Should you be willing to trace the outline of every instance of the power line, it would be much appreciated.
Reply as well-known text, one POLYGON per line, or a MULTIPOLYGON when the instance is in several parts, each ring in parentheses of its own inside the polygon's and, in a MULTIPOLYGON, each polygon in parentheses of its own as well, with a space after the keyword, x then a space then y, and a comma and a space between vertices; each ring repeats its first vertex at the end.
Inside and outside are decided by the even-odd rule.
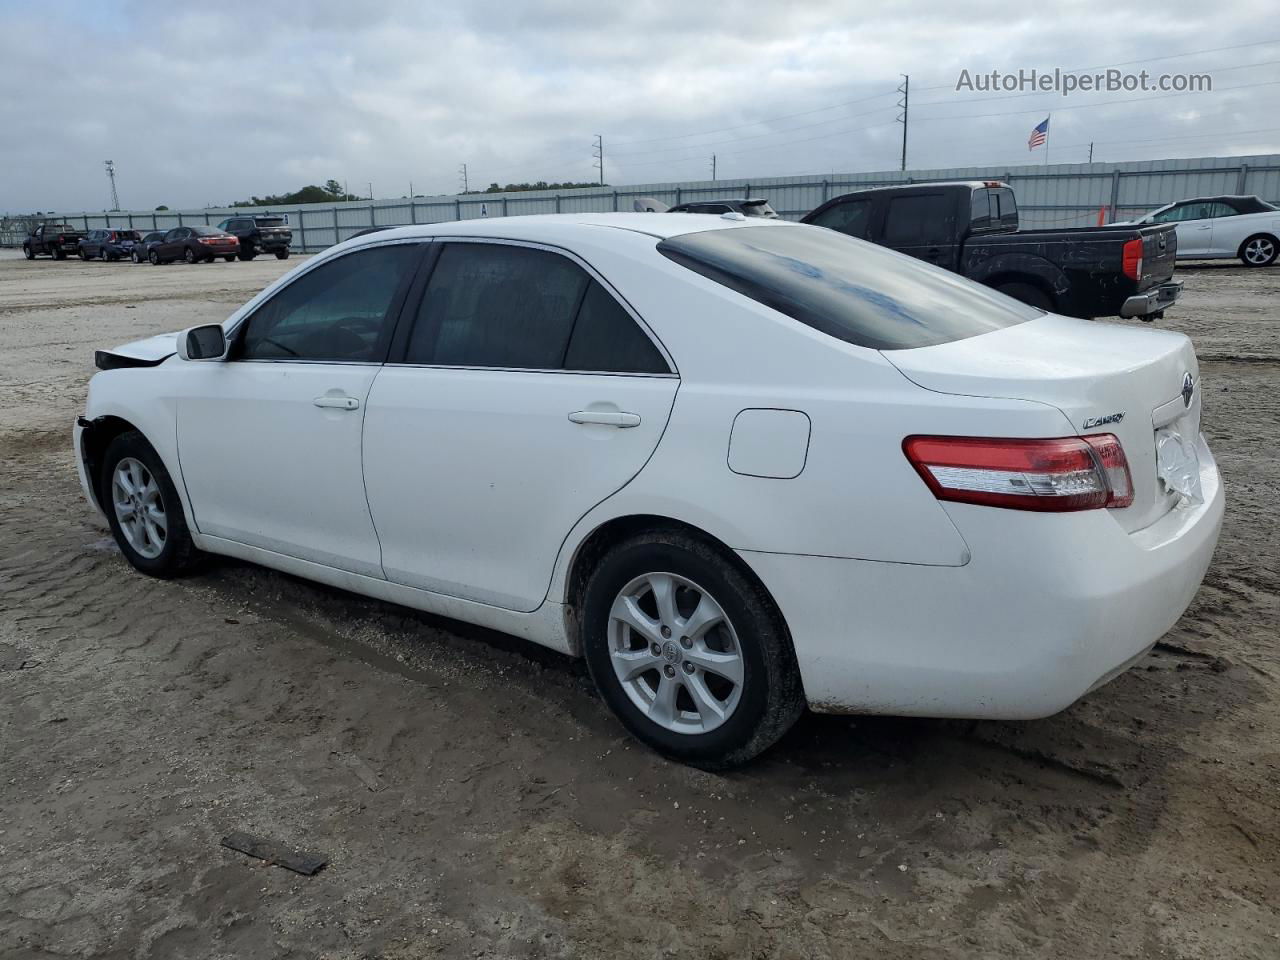
MULTIPOLYGON (((789 119, 862 103, 892 95, 891 91, 887 91, 861 98, 790 114, 758 119, 750 122, 727 127, 672 136, 618 141, 624 146, 689 138, 727 132, 731 130, 753 127, 779 120, 789 119)), ((833 118, 832 122, 845 118, 833 118)))

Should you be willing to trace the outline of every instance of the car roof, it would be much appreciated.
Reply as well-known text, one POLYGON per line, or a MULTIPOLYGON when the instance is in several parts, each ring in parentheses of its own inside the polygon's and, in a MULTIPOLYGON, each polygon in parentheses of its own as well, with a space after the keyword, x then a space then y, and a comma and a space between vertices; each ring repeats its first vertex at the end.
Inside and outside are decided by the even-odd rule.
POLYGON ((740 214, 728 219, 722 214, 691 214, 676 218, 650 213, 614 213, 553 214, 481 218, 392 228, 345 241, 350 244, 376 243, 398 238, 449 236, 475 236, 503 239, 542 241, 568 240, 593 234, 598 238, 603 228, 648 235, 660 239, 696 232, 747 227, 776 228, 793 228, 801 225, 788 221, 759 218, 739 219, 740 214))

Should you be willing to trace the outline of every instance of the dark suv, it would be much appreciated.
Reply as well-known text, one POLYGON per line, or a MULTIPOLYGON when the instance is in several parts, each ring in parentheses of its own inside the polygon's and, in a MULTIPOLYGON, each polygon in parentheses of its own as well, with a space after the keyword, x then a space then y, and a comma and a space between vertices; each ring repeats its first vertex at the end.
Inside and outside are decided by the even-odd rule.
POLYGON ((219 228, 236 236, 240 243, 239 259, 246 261, 254 259, 259 253, 273 253, 279 259, 289 258, 292 235, 285 217, 274 215, 247 215, 227 219, 218 224, 219 228))
POLYGON ((96 229, 88 232, 79 242, 79 256, 85 260, 99 257, 104 260, 114 261, 131 256, 135 243, 140 240, 140 234, 133 230, 109 229, 96 229))

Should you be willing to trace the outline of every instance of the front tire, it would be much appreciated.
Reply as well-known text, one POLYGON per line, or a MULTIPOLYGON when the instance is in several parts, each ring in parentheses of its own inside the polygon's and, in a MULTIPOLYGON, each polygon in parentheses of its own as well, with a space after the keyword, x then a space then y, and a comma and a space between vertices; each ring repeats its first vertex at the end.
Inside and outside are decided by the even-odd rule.
POLYGON ((133 250, 130 256, 132 263, 136 265, 141 263, 141 256, 137 250, 133 250))
POLYGON ((277 250, 275 253, 276 258, 280 260, 284 260, 289 258, 290 252, 287 248, 283 250, 277 250))
POLYGON ((149 252, 148 258, 151 265, 159 265, 161 261, 157 251, 153 250, 149 252))
POLYGON ((777 741, 803 712, 804 696, 791 642, 782 619, 767 592, 714 545, 681 532, 656 530, 626 540, 607 552, 587 582, 580 638, 589 670, 603 699, 635 737, 666 756, 707 769, 721 769, 747 762, 777 741))
POLYGON ((82 247, 78 250, 79 256, 82 261, 87 262, 90 258, 86 250, 82 247))
POLYGON ((67 257, 67 253, 60 247, 55 247, 51 249, 52 258, 56 260, 65 260, 67 257))
POLYGON ((1273 264, 1280 253, 1280 244, 1275 237, 1265 234, 1259 234, 1250 237, 1244 241, 1237 254, 1246 267, 1264 267, 1273 264))
POLYGON ((187 264, 194 264, 197 258, 193 250, 189 247, 184 250, 184 259, 187 264))
POLYGON ((236 257, 235 255, 227 255, 223 257, 225 262, 230 263, 235 261, 236 257))
POLYGON ((155 577, 170 578, 189 570, 197 560, 198 554, 191 537, 177 491, 167 470, 157 454, 140 432, 128 431, 111 440, 104 455, 100 480, 100 499, 117 543, 126 558, 139 571, 155 577))

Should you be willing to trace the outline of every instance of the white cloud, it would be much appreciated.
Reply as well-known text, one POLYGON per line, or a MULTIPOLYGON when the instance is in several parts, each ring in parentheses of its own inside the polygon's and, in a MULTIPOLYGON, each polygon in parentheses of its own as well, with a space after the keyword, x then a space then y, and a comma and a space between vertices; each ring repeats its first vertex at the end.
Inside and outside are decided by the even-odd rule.
POLYGON ((1259 0, 1229 0, 1213 7, 1177 0, 1146 8, 1087 0, 1049 17, 1019 17, 1006 2, 869 4, 823 0, 788 5, 727 0, 714 4, 645 0, 617 6, 566 0, 351 4, 325 0, 307 4, 241 4, 187 11, 153 1, 116 7, 0 6, 0 62, 5 62, 10 92, 0 102, 0 210, 103 208, 108 194, 101 160, 116 160, 122 204, 136 208, 194 206, 289 190, 333 176, 381 196, 456 190, 458 164, 467 162, 472 185, 535 179, 593 180, 592 137, 605 135, 607 179, 616 184, 704 178, 714 151, 723 178, 882 169, 896 167, 900 136, 893 92, 901 73, 912 74, 911 166, 930 167, 1026 161, 1026 133, 1050 110, 1052 159, 1084 161, 1091 140, 1105 160, 1280 150, 1280 129, 1269 131, 1278 86, 1243 86, 1280 80, 1280 42, 1139 65, 1155 70, 1221 71, 1214 94, 1076 108, 1125 95, 996 99, 953 92, 959 69, 1077 68, 1255 42, 1271 8, 1259 0))

